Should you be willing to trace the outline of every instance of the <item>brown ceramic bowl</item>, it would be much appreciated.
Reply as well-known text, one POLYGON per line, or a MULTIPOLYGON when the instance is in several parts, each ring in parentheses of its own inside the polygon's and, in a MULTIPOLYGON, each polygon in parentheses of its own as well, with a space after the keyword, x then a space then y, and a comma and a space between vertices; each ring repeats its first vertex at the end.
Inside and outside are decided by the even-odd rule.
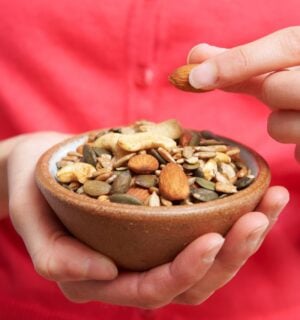
POLYGON ((152 207, 110 203, 101 203, 95 199, 81 196, 64 188, 55 180, 56 168, 56 162, 68 152, 73 150, 87 140, 88 134, 75 136, 56 145, 43 154, 36 167, 36 181, 42 193, 57 216, 73 236, 98 251, 112 258, 119 267, 130 270, 145 270, 170 261, 188 244, 196 238, 208 232, 217 232, 223 235, 227 233, 230 228, 239 217, 255 208, 268 187, 270 180, 270 173, 268 165, 263 158, 254 151, 229 139, 224 139, 232 145, 238 145, 241 149, 242 158, 251 169, 256 178, 250 186, 228 197, 209 202, 192 205, 183 205, 168 207, 152 207))

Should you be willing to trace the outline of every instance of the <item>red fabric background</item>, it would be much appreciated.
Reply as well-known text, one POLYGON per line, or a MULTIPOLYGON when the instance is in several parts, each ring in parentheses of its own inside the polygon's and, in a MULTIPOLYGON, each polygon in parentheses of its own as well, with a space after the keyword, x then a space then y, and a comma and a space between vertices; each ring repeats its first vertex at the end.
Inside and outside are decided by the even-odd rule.
POLYGON ((205 304, 195 307, 171 305, 155 311, 145 311, 133 308, 111 306, 95 302, 81 305, 74 304, 66 300, 54 283, 44 280, 35 273, 22 242, 15 233, 8 219, 0 222, 0 319, 9 319, 193 319, 240 319, 291 320, 300 318, 300 304, 299 299, 300 279, 299 268, 300 264, 299 203, 300 168, 293 158, 293 146, 279 144, 268 137, 266 129, 268 109, 253 98, 239 95, 217 92, 196 95, 177 91, 168 84, 167 75, 176 67, 185 63, 187 53, 191 47, 200 42, 206 42, 220 46, 230 47, 247 42, 284 27, 299 24, 298 0, 233 1, 225 0, 214 1, 118 0, 114 1, 78 0, 42 1, 0 0, 0 139, 21 133, 43 130, 56 130, 66 132, 80 132, 92 129, 123 124, 142 118, 158 121, 172 117, 179 119, 183 125, 201 129, 205 128, 238 140, 254 148, 265 157, 271 167, 273 175, 272 184, 282 184, 291 191, 291 202, 261 249, 226 287, 216 293, 205 304))

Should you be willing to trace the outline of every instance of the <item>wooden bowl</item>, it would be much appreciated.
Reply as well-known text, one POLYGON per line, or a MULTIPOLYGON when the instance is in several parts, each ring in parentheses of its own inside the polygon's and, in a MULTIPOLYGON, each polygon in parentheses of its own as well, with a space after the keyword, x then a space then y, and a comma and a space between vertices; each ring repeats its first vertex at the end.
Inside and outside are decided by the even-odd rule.
POLYGON ((41 156, 36 167, 36 180, 39 188, 56 215, 73 236, 103 254, 112 258, 119 267, 124 269, 140 271, 148 269, 170 261, 187 245, 196 238, 208 232, 216 232, 225 235, 236 220, 244 214, 255 209, 270 183, 270 170, 264 159, 254 151, 247 147, 231 140, 220 137, 231 145, 237 145, 241 150, 241 156, 256 178, 251 185, 235 194, 209 202, 190 205, 183 205, 168 207, 153 207, 111 203, 102 203, 95 199, 82 196, 64 188, 55 179, 57 169, 56 164, 67 152, 75 150, 78 146, 87 141, 88 133, 83 135, 75 136, 54 146, 41 156))

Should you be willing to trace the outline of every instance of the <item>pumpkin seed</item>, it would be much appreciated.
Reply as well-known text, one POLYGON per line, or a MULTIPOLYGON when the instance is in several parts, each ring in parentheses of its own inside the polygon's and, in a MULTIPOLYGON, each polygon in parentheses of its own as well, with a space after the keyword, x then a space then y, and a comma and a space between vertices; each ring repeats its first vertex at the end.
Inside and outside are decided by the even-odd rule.
POLYGON ((183 149, 183 157, 187 158, 191 158, 193 155, 194 150, 192 146, 185 146, 183 149))
POLYGON ((195 164, 199 162, 199 159, 197 157, 193 156, 184 160, 186 161, 186 162, 190 164, 195 164))
POLYGON ((195 170, 199 168, 200 164, 199 162, 194 164, 184 163, 182 166, 183 168, 187 170, 195 170))
POLYGON ((168 162, 154 149, 150 149, 149 151, 149 155, 150 154, 156 158, 159 162, 161 164, 165 164, 168 162))
POLYGON ((207 180, 203 178, 199 177, 198 176, 195 180, 195 181, 199 186, 204 188, 210 190, 214 191, 215 189, 215 183, 207 180))
POLYGON ((197 200, 201 201, 202 202, 212 201, 213 200, 218 199, 218 197, 219 197, 217 193, 211 190, 210 190, 203 188, 196 188, 198 189, 193 189, 191 192, 192 196, 197 200))
POLYGON ((235 186, 236 186, 238 190, 248 187, 253 181, 255 179, 247 177, 243 177, 236 180, 238 181, 235 182, 235 186))
POLYGON ((203 169, 201 167, 197 168, 194 172, 194 176, 196 177, 200 177, 203 178, 204 176, 203 169))
POLYGON ((153 186, 157 185, 158 181, 158 179, 156 175, 139 175, 135 177, 135 184, 142 187, 147 188, 153 187, 153 186))
POLYGON ((198 133, 196 132, 192 132, 192 135, 188 145, 191 146, 195 146, 199 145, 200 137, 198 133))
POLYGON ((126 193, 128 190, 130 186, 131 179, 131 175, 129 171, 124 171, 117 175, 112 184, 111 194, 118 193, 126 193))
POLYGON ((128 194, 116 193, 108 197, 111 202, 118 203, 128 204, 135 205, 143 205, 143 202, 137 198, 133 196, 128 194))
POLYGON ((107 183, 102 181, 92 180, 88 180, 84 183, 83 188, 84 192, 89 195, 93 197, 98 197, 101 195, 105 195, 109 193, 111 189, 111 185, 107 183))
POLYGON ((90 164, 94 166, 96 166, 97 160, 97 156, 94 150, 90 145, 86 144, 83 147, 83 157, 82 161, 90 164))

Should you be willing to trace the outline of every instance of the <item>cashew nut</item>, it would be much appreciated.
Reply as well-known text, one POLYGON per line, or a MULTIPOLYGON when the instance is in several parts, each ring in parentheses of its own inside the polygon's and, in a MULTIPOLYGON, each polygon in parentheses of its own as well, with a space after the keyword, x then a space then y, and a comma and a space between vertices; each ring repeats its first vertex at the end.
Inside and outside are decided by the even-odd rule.
POLYGON ((172 139, 168 137, 156 134, 149 132, 143 132, 139 133, 125 135, 121 135, 118 141, 118 145, 124 150, 131 152, 135 152, 141 150, 161 147, 169 151, 176 146, 176 142, 172 139))
POLYGON ((118 144, 119 138, 124 135, 118 133, 110 132, 101 136, 94 142, 94 146, 104 148, 111 151, 116 157, 117 158, 119 158, 127 154, 123 149, 122 150, 118 144))
POLYGON ((96 172, 96 169, 91 165, 87 163, 79 162, 75 162, 77 163, 70 164, 58 170, 56 176, 59 182, 66 183, 68 183, 74 181, 79 181, 80 183, 84 183, 87 179, 91 177, 94 172, 96 172))
POLYGON ((142 124, 139 126, 139 130, 143 132, 150 132, 159 135, 168 137, 175 140, 179 138, 181 135, 183 131, 180 125, 177 120, 173 119, 171 119, 157 124, 147 123, 142 124))

